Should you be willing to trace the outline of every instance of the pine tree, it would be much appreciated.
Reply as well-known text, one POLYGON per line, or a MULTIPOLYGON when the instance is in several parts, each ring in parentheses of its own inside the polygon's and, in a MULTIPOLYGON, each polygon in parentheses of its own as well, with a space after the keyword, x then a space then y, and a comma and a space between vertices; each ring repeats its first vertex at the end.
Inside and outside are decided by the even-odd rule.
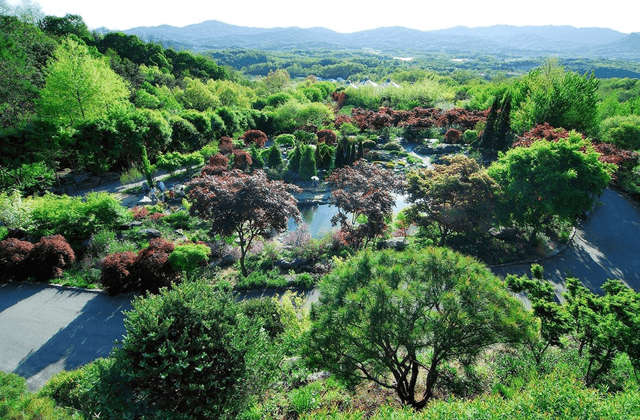
POLYGON ((507 149, 510 141, 510 124, 511 102, 510 96, 506 96, 502 104, 501 110, 496 123, 496 128, 494 138, 494 142, 491 147, 493 150, 500 151, 507 149))

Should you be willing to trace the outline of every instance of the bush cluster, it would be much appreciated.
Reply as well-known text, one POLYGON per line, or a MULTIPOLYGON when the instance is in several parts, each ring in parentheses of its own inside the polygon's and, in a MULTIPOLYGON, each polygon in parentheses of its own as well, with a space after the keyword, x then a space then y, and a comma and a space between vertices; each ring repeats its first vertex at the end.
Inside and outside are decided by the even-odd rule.
POLYGON ((6 239, 0 242, 0 265, 3 269, 0 275, 0 280, 24 280, 32 276, 36 281, 45 282, 52 279, 61 278, 64 270, 69 268, 75 260, 75 253, 63 236, 58 235, 41 238, 35 245, 29 242, 11 238, 6 239))
POLYGON ((139 251, 137 255, 130 252, 119 253, 106 257, 103 263, 103 269, 100 280, 103 286, 110 294, 114 295, 119 293, 137 290, 146 291, 156 294, 163 287, 169 287, 178 280, 179 273, 173 270, 169 261, 169 256, 174 248, 174 244, 159 238, 151 240, 148 247, 139 251))

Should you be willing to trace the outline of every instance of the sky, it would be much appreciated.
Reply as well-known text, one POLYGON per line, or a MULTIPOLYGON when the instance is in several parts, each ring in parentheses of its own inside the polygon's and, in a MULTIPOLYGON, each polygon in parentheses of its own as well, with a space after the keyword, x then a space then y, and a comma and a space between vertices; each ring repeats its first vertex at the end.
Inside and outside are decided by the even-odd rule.
MULTIPOLYGON (((598 8, 584 2, 571 2, 560 0, 539 0, 532 2, 521 2, 498 0, 458 0, 451 3, 447 1, 399 0, 388 2, 367 2, 336 0, 308 1, 292 0, 143 0, 27 0, 39 4, 47 15, 63 16, 67 13, 81 15, 91 30, 104 26, 113 30, 123 30, 141 26, 156 26, 164 24, 181 27, 210 20, 215 20, 234 25, 265 28, 297 26, 305 28, 322 27, 345 33, 390 26, 401 26, 425 31, 459 26, 478 27, 504 24, 521 26, 528 25, 568 25, 578 27, 597 27, 613 29, 623 33, 640 32, 640 20, 638 14, 629 10, 630 4, 629 0, 610 0, 598 8)), ((8 0, 9 4, 18 4, 19 0, 8 0)))

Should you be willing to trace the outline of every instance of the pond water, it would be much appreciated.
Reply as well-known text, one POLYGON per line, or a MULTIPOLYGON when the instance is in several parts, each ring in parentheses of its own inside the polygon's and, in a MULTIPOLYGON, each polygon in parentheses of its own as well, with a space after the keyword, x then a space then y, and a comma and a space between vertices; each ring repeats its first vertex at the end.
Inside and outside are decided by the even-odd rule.
MULTIPOLYGON (((337 230, 339 227, 331 227, 331 218, 338 213, 338 209, 336 206, 329 204, 318 204, 316 205, 306 205, 300 206, 300 210, 302 222, 309 226, 309 230, 313 238, 320 238, 327 232, 333 229, 337 230)), ((409 205, 407 201, 407 197, 403 195, 396 195, 396 205, 394 209, 394 215, 409 205)), ((289 219, 288 224, 288 230, 292 231, 296 229, 297 225, 292 219, 289 219)))

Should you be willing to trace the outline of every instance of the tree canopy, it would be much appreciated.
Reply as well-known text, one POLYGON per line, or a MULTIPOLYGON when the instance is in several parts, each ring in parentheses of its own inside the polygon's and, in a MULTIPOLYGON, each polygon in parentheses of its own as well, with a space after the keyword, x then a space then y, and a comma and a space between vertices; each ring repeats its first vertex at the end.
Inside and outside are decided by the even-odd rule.
POLYGON ((499 216, 503 224, 513 223, 532 228, 532 241, 540 230, 548 226, 554 217, 572 223, 581 215, 592 207, 611 179, 609 173, 610 167, 597 159, 599 155, 587 141, 582 139, 579 134, 572 132, 568 138, 552 142, 544 140, 535 141, 530 147, 516 147, 503 154, 486 171, 500 185, 499 200, 499 216))
POLYGON ((530 320, 519 301, 509 295, 501 282, 485 267, 476 261, 444 248, 428 248, 423 250, 399 252, 388 250, 379 252, 363 251, 345 262, 339 262, 335 270, 320 282, 320 301, 312 307, 308 351, 312 363, 348 380, 368 380, 395 392, 402 403, 418 409, 423 408, 433 397, 442 364, 447 361, 462 360, 468 364, 487 346, 497 343, 515 343, 524 339, 529 333, 530 320))
POLYGON ((297 187, 278 181, 269 181, 263 171, 257 170, 250 175, 234 170, 217 176, 205 175, 194 179, 188 183, 189 195, 194 202, 191 208, 191 213, 197 213, 200 217, 212 221, 211 233, 229 237, 237 234, 241 251, 240 264, 244 277, 248 274, 244 261, 247 252, 256 237, 267 235, 270 231, 282 232, 287 229, 289 218, 293 218, 299 223, 300 215, 295 198, 289 192, 301 190, 297 187))

